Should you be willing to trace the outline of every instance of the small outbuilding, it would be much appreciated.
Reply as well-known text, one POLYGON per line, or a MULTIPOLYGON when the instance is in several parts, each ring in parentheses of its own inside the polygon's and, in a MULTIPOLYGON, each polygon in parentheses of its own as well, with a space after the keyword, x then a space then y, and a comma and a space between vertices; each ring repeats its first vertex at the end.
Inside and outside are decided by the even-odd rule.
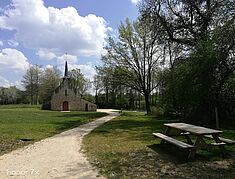
POLYGON ((51 102, 51 108, 52 110, 67 111, 96 111, 97 108, 96 104, 90 102, 86 100, 82 99, 81 94, 79 94, 76 90, 72 88, 71 82, 68 71, 68 65, 66 60, 65 65, 65 71, 62 83, 56 88, 52 97, 51 102))

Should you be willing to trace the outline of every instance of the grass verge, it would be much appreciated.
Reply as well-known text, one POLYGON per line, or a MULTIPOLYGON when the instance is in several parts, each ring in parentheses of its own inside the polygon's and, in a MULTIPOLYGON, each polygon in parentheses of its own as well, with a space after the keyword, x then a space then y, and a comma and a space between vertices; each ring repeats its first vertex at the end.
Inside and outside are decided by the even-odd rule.
MULTIPOLYGON (((171 145, 160 145, 160 140, 156 139, 151 134, 156 131, 163 132, 164 130, 163 124, 169 122, 176 122, 176 120, 164 119, 149 116, 145 116, 144 113, 127 112, 109 122, 104 124, 97 128, 89 134, 85 136, 83 143, 83 147, 91 163, 99 169, 101 174, 102 174, 109 178, 189 178, 232 178, 235 174, 235 159, 234 155, 235 151, 235 146, 230 146, 226 147, 227 153, 225 157, 220 156, 219 149, 212 149, 208 151, 200 151, 196 156, 194 160, 190 162, 186 160, 187 152, 178 149, 171 145)), ((235 130, 223 130, 223 136, 235 139, 235 130)))
POLYGON ((88 112, 74 112, 64 113, 56 111, 52 111, 40 110, 40 106, 18 105, 4 105, 0 107, 0 155, 1 155, 17 148, 53 135, 91 121, 97 118, 107 115, 106 113, 88 112))

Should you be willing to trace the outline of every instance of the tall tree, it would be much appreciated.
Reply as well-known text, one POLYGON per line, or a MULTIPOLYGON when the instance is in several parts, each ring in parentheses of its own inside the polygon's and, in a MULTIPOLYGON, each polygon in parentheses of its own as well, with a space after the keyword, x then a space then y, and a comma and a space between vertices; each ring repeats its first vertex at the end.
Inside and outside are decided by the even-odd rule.
POLYGON ((194 0, 196 1, 188 0, 144 0, 140 7, 141 16, 146 16, 151 18, 151 23, 150 25, 153 31, 161 31, 161 38, 164 44, 166 40, 182 44, 188 47, 193 47, 197 45, 200 41, 207 39, 210 34, 216 26, 224 24, 229 21, 234 20, 234 15, 235 3, 230 0, 194 0))
MULTIPOLYGON (((174 59, 170 66, 171 68, 167 69, 167 78, 164 79, 165 88, 164 89, 174 93, 176 101, 180 104, 181 112, 188 108, 187 114, 195 110, 198 115, 197 108, 205 109, 205 103, 207 106, 222 106, 225 102, 222 96, 224 86, 231 86, 227 84, 233 77, 235 69, 234 57, 235 53, 235 3, 230 0, 219 1, 215 0, 198 0, 194 1, 188 0, 144 0, 140 8, 141 16, 146 17, 151 19, 149 25, 153 31, 158 32, 159 42, 166 46, 172 44, 178 47, 180 55, 174 59)), ((227 103, 234 106, 231 100, 227 98, 227 103)))
POLYGON ((40 89, 39 93, 40 95, 40 99, 42 103, 46 103, 50 101, 54 91, 57 86, 59 85, 61 72, 58 68, 54 67, 52 68, 47 68, 43 71, 41 79, 40 89))
POLYGON ((37 65, 30 65, 29 68, 26 73, 23 77, 23 78, 22 82, 27 92, 27 93, 30 97, 30 103, 33 104, 38 104, 39 89, 41 74, 41 70, 39 66, 37 65))
POLYGON ((157 43, 157 33, 151 30, 148 22, 149 18, 142 18, 132 23, 127 19, 125 23, 121 23, 119 27, 119 38, 117 39, 110 37, 108 46, 106 47, 107 53, 103 58, 104 63, 109 65, 114 66, 119 70, 120 79, 123 84, 143 94, 145 98, 146 110, 148 115, 150 112, 150 96, 151 92, 156 86, 156 84, 152 84, 153 80, 152 79, 158 65, 159 60, 161 57, 161 47, 157 43))
POLYGON ((84 95, 88 90, 91 86, 91 81, 90 83, 89 79, 85 78, 83 74, 81 73, 80 69, 77 68, 72 70, 71 69, 70 74, 72 87, 78 92, 82 95, 84 95))

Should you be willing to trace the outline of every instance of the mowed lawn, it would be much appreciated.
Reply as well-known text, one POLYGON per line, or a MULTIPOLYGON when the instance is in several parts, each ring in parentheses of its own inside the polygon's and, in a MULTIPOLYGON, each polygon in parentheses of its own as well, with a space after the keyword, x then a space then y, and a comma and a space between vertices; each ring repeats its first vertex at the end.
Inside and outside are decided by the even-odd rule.
MULTIPOLYGON (((98 167, 101 173, 109 178, 161 178, 219 178, 234 178, 235 174, 235 146, 226 146, 226 155, 222 156, 217 148, 211 149, 207 151, 202 150, 196 155, 194 160, 190 161, 187 160, 188 151, 182 151, 174 146, 165 144, 164 146, 160 145, 160 140, 153 137, 152 133, 157 131, 162 133, 165 129, 163 124, 169 122, 177 122, 177 120, 172 120, 164 118, 158 118, 144 115, 144 113, 130 112, 124 112, 121 116, 116 118, 109 122, 104 124, 96 129, 86 136, 83 142, 83 147, 90 161, 93 165, 98 167)), ((223 137, 227 137, 231 139, 235 139, 235 130, 223 130, 223 137)), ((185 139, 183 138, 179 140, 185 141, 185 139)))
POLYGON ((17 148, 28 144, 56 134, 68 129, 76 127, 80 125, 91 121, 97 118, 107 115, 106 113, 90 112, 73 112, 65 113, 57 111, 41 110, 39 106, 19 105, 0 105, 0 155, 1 155, 17 148))

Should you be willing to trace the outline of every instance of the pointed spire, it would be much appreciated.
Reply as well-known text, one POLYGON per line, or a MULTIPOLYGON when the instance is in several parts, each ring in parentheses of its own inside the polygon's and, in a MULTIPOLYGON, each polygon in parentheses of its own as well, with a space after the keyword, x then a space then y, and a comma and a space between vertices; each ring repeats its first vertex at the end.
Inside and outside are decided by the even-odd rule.
POLYGON ((65 66, 64 78, 69 78, 68 70, 68 66, 67 61, 66 59, 65 66))

